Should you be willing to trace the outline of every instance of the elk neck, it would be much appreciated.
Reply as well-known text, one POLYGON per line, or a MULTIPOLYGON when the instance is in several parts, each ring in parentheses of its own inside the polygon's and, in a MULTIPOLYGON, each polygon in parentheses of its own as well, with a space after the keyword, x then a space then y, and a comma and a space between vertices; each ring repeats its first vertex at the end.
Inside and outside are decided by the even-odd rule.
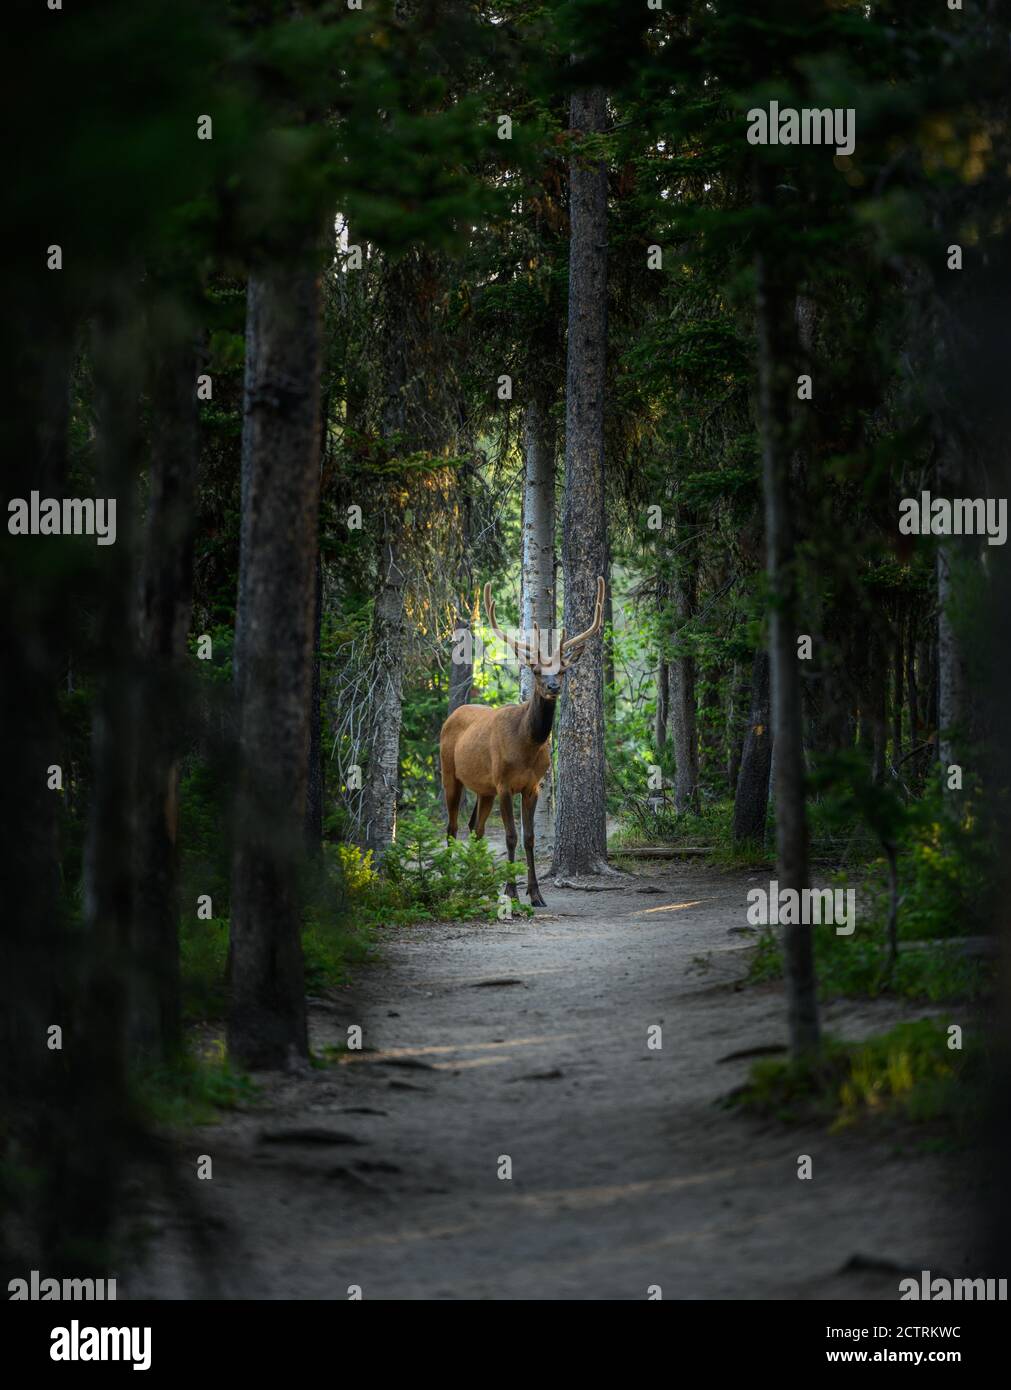
POLYGON ((525 702, 525 712, 521 726, 525 734, 533 743, 540 745, 547 741, 552 730, 557 700, 548 700, 541 696, 535 687, 530 699, 525 702))

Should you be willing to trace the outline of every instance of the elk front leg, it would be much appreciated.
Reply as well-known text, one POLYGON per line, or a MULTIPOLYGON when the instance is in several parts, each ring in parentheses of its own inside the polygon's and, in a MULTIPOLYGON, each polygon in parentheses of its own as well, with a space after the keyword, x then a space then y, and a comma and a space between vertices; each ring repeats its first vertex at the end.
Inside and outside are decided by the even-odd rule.
MULTIPOLYGON (((511 792, 500 792, 500 802, 502 817, 505 828, 505 833, 508 859, 511 867, 515 861, 515 852, 517 844, 517 834, 513 806, 513 798, 511 792)), ((519 897, 515 881, 515 871, 505 886, 505 890, 511 898, 519 897)))
POLYGON ((531 905, 539 907, 547 906, 540 891, 536 875, 534 856, 534 817, 538 799, 537 792, 522 794, 522 819, 524 835, 524 845, 527 863, 527 889, 531 905))

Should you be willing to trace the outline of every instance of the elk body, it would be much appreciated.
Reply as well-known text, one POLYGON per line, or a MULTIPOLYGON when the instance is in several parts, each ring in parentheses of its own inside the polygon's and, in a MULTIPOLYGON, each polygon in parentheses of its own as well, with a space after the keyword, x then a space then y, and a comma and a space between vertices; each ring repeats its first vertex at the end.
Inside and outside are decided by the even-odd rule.
MULTIPOLYGON (((556 706, 566 672, 580 659, 587 643, 602 626, 605 582, 600 576, 592 625, 574 638, 567 638, 563 629, 556 653, 542 659, 539 629, 535 624, 533 644, 513 640, 498 628, 490 584, 485 586, 484 599, 489 625, 496 636, 513 650, 521 664, 530 668, 534 678, 533 694, 524 704, 496 708, 463 704, 444 722, 440 737, 441 768, 448 814, 447 839, 457 836, 458 813, 464 787, 475 793, 477 800, 469 821, 469 831, 480 839, 496 798, 499 802, 506 835, 508 861, 514 864, 517 841, 513 796, 521 794, 528 897, 534 906, 546 906, 537 883, 534 860, 534 815, 542 781, 550 763, 550 738, 556 706)), ((518 896, 514 878, 505 885, 510 896, 518 896)))

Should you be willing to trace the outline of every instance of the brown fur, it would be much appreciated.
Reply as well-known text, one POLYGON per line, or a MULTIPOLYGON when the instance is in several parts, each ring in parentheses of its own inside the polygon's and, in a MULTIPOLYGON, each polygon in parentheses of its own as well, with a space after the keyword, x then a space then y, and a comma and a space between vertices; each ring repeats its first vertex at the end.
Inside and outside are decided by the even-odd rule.
MULTIPOLYGON (((510 869, 514 863, 517 838, 512 796, 520 792, 530 903, 545 906, 537 881, 534 860, 534 815, 543 778, 550 765, 550 736, 563 676, 581 658, 587 642, 602 626, 605 595, 605 578, 598 577, 593 621, 589 627, 567 641, 564 627, 554 655, 542 657, 540 629, 534 624, 531 643, 515 641, 498 627, 490 582, 484 588, 485 609, 491 630, 534 675, 532 697, 522 705, 497 708, 467 704, 456 709, 444 723, 440 736, 441 769, 448 815, 447 840, 457 838, 459 805, 465 786, 478 796, 469 824, 471 833, 481 839, 496 795, 500 802, 510 869)), ((504 887, 509 896, 517 896, 514 876, 504 887)))
MULTIPOLYGON (((448 814, 447 839, 457 837, 459 808, 464 788, 472 790, 478 798, 469 822, 470 833, 481 839, 496 796, 500 803, 510 864, 514 862, 517 839, 512 796, 521 793, 524 841, 528 870, 527 889, 532 904, 545 906, 537 882, 533 856, 534 844, 533 817, 542 780, 550 764, 550 727, 555 705, 537 694, 521 706, 508 706, 496 709, 478 705, 462 705, 444 722, 440 737, 441 770, 448 814)), ((514 879, 505 885, 510 897, 518 894, 514 879)))
POLYGON ((442 777, 448 803, 456 784, 461 783, 479 796, 495 796, 507 791, 512 794, 527 792, 538 793, 550 760, 550 738, 538 748, 522 731, 522 723, 529 704, 496 708, 477 705, 465 705, 458 708, 443 725, 440 738, 442 777))

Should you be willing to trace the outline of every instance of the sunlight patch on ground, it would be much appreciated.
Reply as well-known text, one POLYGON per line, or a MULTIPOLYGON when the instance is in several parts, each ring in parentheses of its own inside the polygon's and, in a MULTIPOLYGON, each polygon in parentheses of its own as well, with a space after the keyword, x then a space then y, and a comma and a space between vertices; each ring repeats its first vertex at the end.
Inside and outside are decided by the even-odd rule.
POLYGON ((535 1046, 566 1040, 578 1035, 570 1034, 551 1035, 483 1042, 391 1048, 375 1052, 351 1052, 341 1055, 338 1060, 341 1065, 353 1063, 376 1062, 402 1057, 414 1057, 426 1055, 466 1052, 483 1050, 535 1046))
POLYGON ((646 909, 641 909, 633 913, 624 915, 647 915, 665 912, 681 911, 701 904, 705 902, 715 901, 715 897, 659 906, 646 909))

